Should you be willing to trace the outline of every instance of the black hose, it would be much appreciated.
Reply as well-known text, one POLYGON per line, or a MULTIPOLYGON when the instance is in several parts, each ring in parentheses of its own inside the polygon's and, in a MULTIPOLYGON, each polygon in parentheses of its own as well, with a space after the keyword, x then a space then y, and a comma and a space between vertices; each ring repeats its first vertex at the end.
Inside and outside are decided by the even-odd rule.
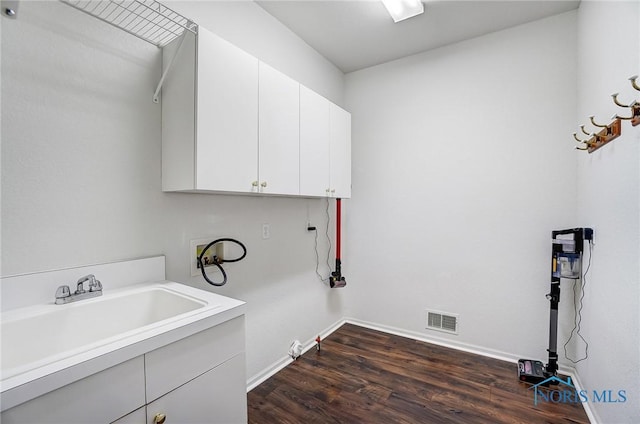
POLYGON ((241 242, 235 239, 231 238, 221 238, 211 242, 204 248, 199 256, 198 255, 197 261, 204 279, 210 284, 214 286, 222 286, 226 284, 227 280, 227 275, 221 265, 222 262, 237 262, 241 260, 246 256, 247 252, 245 245, 241 242), (209 279, 206 273, 204 264, 203 264, 202 260, 204 256, 208 249, 220 242, 230 242, 234 243, 238 245, 243 249, 243 253, 240 257, 233 259, 226 259, 219 261, 216 257, 213 263, 221 272, 223 277, 223 281, 219 283, 213 281, 209 279))

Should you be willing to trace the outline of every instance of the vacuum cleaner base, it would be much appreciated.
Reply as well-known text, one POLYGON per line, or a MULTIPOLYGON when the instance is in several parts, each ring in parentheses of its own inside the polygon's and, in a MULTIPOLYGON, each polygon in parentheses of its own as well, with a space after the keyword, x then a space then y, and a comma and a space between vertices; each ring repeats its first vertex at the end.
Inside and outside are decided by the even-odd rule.
POLYGON ((518 359, 518 376, 519 380, 533 384, 537 384, 545 380, 550 376, 545 373, 545 368, 543 363, 541 361, 525 359, 518 359))

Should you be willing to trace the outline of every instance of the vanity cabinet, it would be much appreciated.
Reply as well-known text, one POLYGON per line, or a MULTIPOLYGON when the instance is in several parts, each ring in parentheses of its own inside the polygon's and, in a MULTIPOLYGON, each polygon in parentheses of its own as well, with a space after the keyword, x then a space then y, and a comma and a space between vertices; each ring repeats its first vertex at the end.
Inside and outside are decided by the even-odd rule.
POLYGON ((244 314, 210 328, 127 361, 2 412, 1 420, 4 424, 19 423, 82 423, 153 424, 155 417, 161 414, 165 416, 165 424, 214 423, 243 423, 247 421, 244 314))
POLYGON ((351 117, 349 113, 308 88, 300 86, 300 194, 306 196, 325 196, 347 198, 351 197, 351 117))

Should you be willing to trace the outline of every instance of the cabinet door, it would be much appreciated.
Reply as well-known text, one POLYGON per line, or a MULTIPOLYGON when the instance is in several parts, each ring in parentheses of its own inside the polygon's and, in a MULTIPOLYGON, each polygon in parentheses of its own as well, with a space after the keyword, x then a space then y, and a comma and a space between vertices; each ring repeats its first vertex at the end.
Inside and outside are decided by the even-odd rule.
POLYGON ((264 63, 260 63, 259 84, 259 174, 260 192, 290 195, 299 195, 299 84, 295 81, 264 63))
POLYGON ((331 193, 332 197, 347 198, 351 197, 351 114, 334 104, 330 105, 330 165, 331 193))
POLYGON ((164 191, 191 190, 195 189, 195 149, 196 131, 195 127, 196 107, 196 70, 195 66, 197 54, 196 44, 197 40, 195 35, 186 31, 182 43, 178 39, 163 48, 163 69, 167 68, 170 62, 174 64, 167 74, 162 90, 162 187, 164 191))
POLYGON ((244 316, 240 316, 213 327, 145 354, 146 388, 147 403, 153 401, 229 359, 245 350, 245 321, 244 316))
POLYGON ((198 37, 197 87, 196 146, 195 156, 196 166, 196 189, 240 192, 251 192, 252 182, 257 180, 258 106, 258 76, 259 60, 210 32, 200 27, 198 37))
POLYGON ((153 423, 156 414, 164 414, 166 418, 165 424, 200 424, 204 423, 213 424, 238 424, 247 422, 247 409, 244 352, 194 379, 182 386, 151 403, 147 405, 147 423, 153 423))
POLYGON ((300 90, 300 194, 310 196, 328 196, 330 187, 330 179, 329 175, 330 169, 329 161, 330 149, 330 101, 305 87, 301 85, 300 90))

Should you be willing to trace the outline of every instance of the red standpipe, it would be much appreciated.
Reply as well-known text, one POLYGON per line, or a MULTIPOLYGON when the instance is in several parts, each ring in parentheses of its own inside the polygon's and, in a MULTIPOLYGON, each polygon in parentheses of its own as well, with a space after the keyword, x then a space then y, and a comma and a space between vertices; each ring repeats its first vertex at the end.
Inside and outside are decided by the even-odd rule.
POLYGON ((341 200, 339 197, 336 201, 336 259, 339 260, 341 259, 341 200))
POLYGON ((346 286, 346 282, 345 278, 341 273, 341 199, 337 197, 336 202, 336 264, 335 271, 331 273, 330 280, 330 288, 340 288, 346 286))

